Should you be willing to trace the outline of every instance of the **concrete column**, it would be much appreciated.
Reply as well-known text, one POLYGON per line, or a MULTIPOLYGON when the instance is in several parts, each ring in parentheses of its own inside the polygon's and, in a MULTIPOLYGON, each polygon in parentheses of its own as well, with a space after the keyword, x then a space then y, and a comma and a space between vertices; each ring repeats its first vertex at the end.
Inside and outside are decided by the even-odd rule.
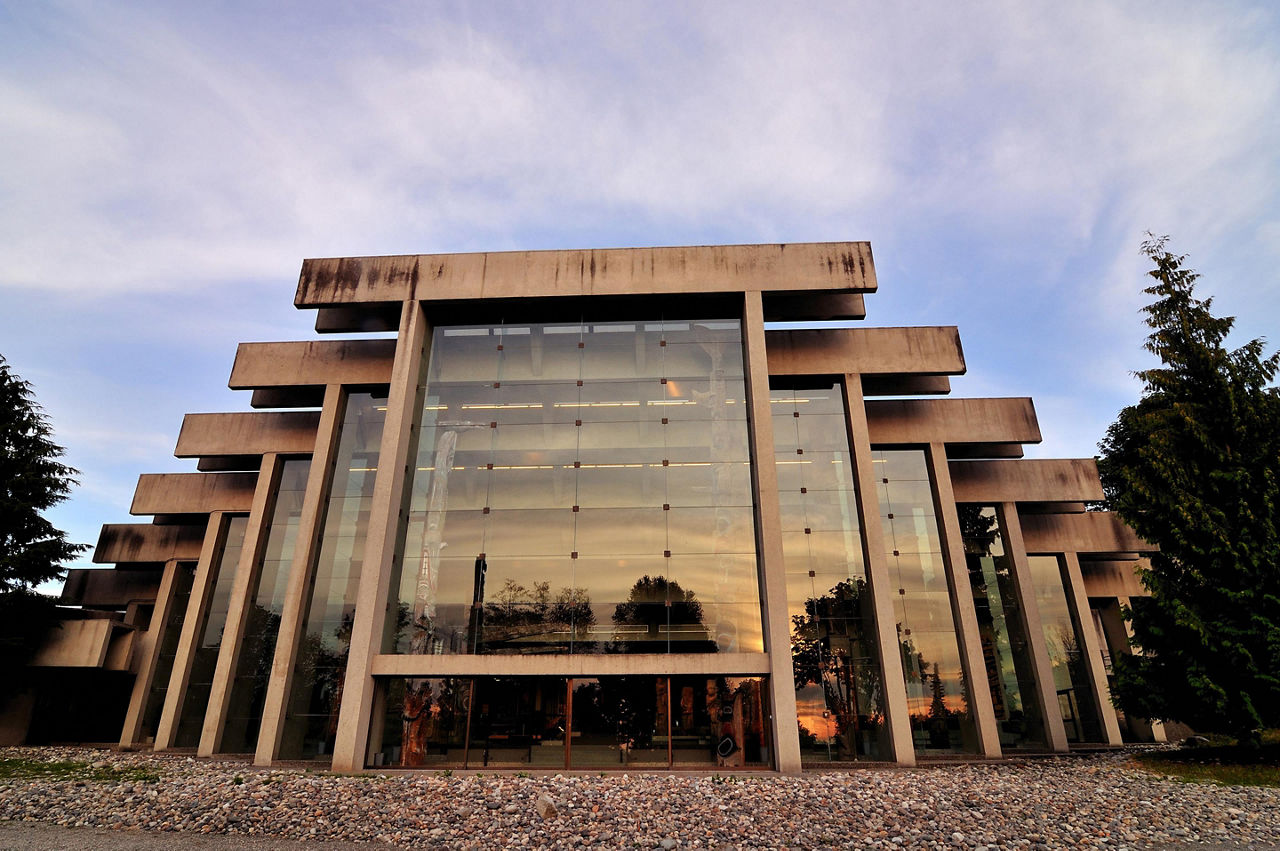
POLYGON ((884 706, 893 760, 902 765, 915 765, 915 754, 906 695, 906 686, 893 601, 895 590, 890 578, 870 442, 861 378, 859 374, 846 374, 843 380, 851 450, 853 455, 857 492, 857 500, 869 586, 872 596, 878 662, 883 682, 884 706))
POLYGON ((799 773, 801 767, 789 622, 778 488, 766 353, 762 298, 760 292, 747 292, 745 296, 743 325, 745 384, 750 413, 751 469, 756 512, 756 540, 764 620, 765 649, 769 657, 769 681, 771 696, 772 730, 777 770, 786 773, 799 773))
POLYGON ((257 741, 255 765, 269 765, 279 757, 303 623, 307 617, 310 592, 323 529, 323 517, 344 415, 344 398, 342 385, 331 384, 326 387, 297 533, 268 686, 264 701, 262 720, 257 741))
POLYGON ((194 655, 202 635, 216 578, 212 573, 212 568, 224 546, 227 527, 224 512, 216 511, 210 514, 175 658, 169 681, 164 704, 158 725, 153 750, 172 748, 194 661, 194 655))
POLYGON ((1068 751, 1067 736, 1057 696, 1057 690, 1046 644, 1042 619, 1037 601, 1016 504, 1003 502, 1000 506, 1000 524, 1011 565, 1011 570, 1031 656, 1036 685, 1035 699, 1044 719, 1046 742, 1050 749, 1056 752, 1068 751))
POLYGON ((160 652, 166 625, 173 613, 175 590, 179 572, 179 561, 170 560, 165 563, 160 584, 148 628, 136 645, 138 668, 119 743, 123 747, 139 744, 146 709, 160 652))
POLYGON ((980 751, 985 757, 992 758, 1001 756, 999 737, 970 582, 968 578, 964 547, 944 444, 932 441, 928 448, 928 461, 934 485, 935 506, 948 582, 964 677, 968 686, 970 709, 976 726, 980 751))
POLYGON ((1074 619, 1087 675, 1091 682, 1096 712, 1101 721, 1107 744, 1117 746, 1123 743, 1115 710, 1111 702, 1110 691, 1098 633, 1094 627, 1077 554, 1073 552, 1063 553, 1064 581, 1068 602, 1074 619))
MULTIPOLYGON (((1130 597, 1125 596, 1115 598, 1114 615, 1110 612, 1104 613, 1104 625, 1113 648, 1112 652, 1113 664, 1116 654, 1141 655, 1141 651, 1133 646, 1133 630, 1131 621, 1123 617, 1123 609, 1131 609, 1130 597)), ((1127 714, 1126 720, 1131 732, 1138 740, 1162 743, 1169 741, 1163 721, 1135 717, 1127 714)))
POLYGON ((256 586, 271 522, 271 514, 283 460, 275 453, 268 453, 263 456, 240 558, 231 590, 229 605, 197 754, 208 757, 220 749, 238 656, 252 602, 250 598, 256 586))
POLYGON ((389 607, 390 583, 397 540, 405 509, 406 481, 412 461, 408 456, 418 418, 419 396, 418 389, 424 374, 431 342, 431 330, 420 302, 410 300, 403 303, 387 406, 386 417, 371 505, 363 566, 360 580, 332 766, 334 771, 356 772, 364 769, 375 690, 372 669, 374 658, 381 652, 382 638, 389 607))

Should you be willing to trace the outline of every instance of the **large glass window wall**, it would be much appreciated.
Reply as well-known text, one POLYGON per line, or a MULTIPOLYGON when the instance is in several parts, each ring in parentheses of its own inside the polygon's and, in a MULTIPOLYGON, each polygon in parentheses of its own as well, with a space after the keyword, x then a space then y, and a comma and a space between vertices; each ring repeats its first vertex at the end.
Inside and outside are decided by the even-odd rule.
POLYGON ((571 768, 580 769, 769 767, 772 757, 767 728, 768 706, 762 677, 636 675, 583 678, 545 677, 379 678, 379 688, 386 690, 385 715, 376 721, 370 766, 462 768, 571 768))
POLYGON ((249 610, 246 614, 244 632, 235 668, 224 729, 221 751, 231 753, 247 753, 255 750, 274 653, 311 462, 311 458, 293 458, 283 460, 262 562, 249 593, 249 610))
POLYGON ((835 383, 811 389, 775 389, 770 393, 780 503, 798 723, 803 758, 807 763, 885 759, 888 752, 881 677, 877 660, 873 608, 866 571, 852 457, 849 448, 847 415, 841 386, 835 383))
POLYGON ((229 605, 231 589, 241 554, 248 522, 248 516, 238 515, 228 517, 223 547, 211 567, 211 593, 199 632, 199 640, 194 649, 187 689, 182 696, 174 742, 176 747, 193 748, 199 744, 229 605))
POLYGON ((354 615, 386 409, 385 390, 381 393, 349 392, 323 517, 317 561, 314 566, 287 712, 281 756, 286 759, 311 758, 332 753, 354 615))
MULTIPOLYGON (((169 616, 160 633, 155 668, 143 715, 143 722, 139 734, 141 742, 153 741, 165 700, 184 621, 187 616, 187 610, 194 579, 195 563, 178 563, 175 568, 173 595, 169 610, 169 616)), ((160 628, 160 624, 153 624, 153 628, 160 628)))
POLYGON ((1036 696, 1036 683, 1031 649, 1011 560, 1006 550, 1000 515, 994 506, 960 504, 957 508, 989 685, 1002 749, 1043 749, 1046 745, 1045 724, 1036 696))
POLYGON ((1080 628, 1068 600, 1062 562, 1058 556, 1030 556, 1029 561, 1037 604, 1041 616, 1049 659, 1053 672, 1059 706, 1069 742, 1088 743, 1105 742, 1105 737, 1097 712, 1094 693, 1083 655, 1084 646, 1080 639, 1080 628))
POLYGON ((388 631, 386 653, 468 654, 761 652, 763 645, 749 462, 740 321, 731 319, 447 327, 435 328, 416 432, 404 535, 396 557, 399 615, 388 631))
POLYGON ((909 715, 916 753, 976 752, 978 744, 963 671, 946 569, 934 506, 933 487, 923 449, 877 449, 872 452, 899 641, 905 677, 909 715))

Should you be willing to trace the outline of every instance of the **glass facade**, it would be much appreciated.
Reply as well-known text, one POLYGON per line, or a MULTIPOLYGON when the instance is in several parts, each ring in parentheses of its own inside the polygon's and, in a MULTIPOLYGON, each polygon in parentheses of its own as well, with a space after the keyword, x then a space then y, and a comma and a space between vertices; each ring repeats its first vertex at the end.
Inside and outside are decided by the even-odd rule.
POLYGON ((263 560, 250 590, 249 606, 233 679, 225 722, 221 750, 228 753, 254 752, 261 720, 264 700, 274 658, 275 646, 311 462, 310 458, 290 458, 282 462, 272 515, 267 532, 263 560))
POLYGON ((670 677, 637 675, 582 678, 548 677, 384 678, 386 712, 377 729, 369 765, 390 767, 623 769, 628 768, 736 768, 769 766, 771 758, 765 680, 751 677, 695 676, 670 677))
POLYGON ((749 460, 740 321, 734 319, 449 327, 435 328, 415 435, 404 532, 395 561, 399 614, 388 631, 386 652, 414 654, 676 653, 759 652, 763 647, 749 460))
POLYGON ((199 633, 200 637, 194 649, 187 689, 182 697, 174 743, 176 747, 189 748, 198 746, 201 735, 230 600, 231 589, 241 554, 248 522, 248 516, 232 516, 227 518, 224 543, 211 568, 211 594, 199 633))
POLYGON ((907 702, 915 749, 918 754, 976 751, 978 745, 962 668, 958 638, 934 505, 933 486, 923 449, 879 449, 872 452, 896 620, 907 693, 907 702))
POLYGON ((1068 600, 1062 564, 1058 556, 1030 556, 1029 561, 1037 605, 1040 611, 1049 658, 1053 673, 1059 706, 1069 742, 1102 742, 1106 740, 1097 714, 1094 692, 1083 658, 1084 646, 1080 640, 1079 627, 1068 600))
POLYGON ((280 755, 287 759, 312 758, 332 753, 360 578, 371 503, 386 412, 385 393, 355 392, 348 394, 327 500, 321 518, 320 543, 305 610, 280 755))
POLYGON ((980 635, 986 672, 1002 749, 1044 749, 1047 740, 1044 721, 1036 696, 1034 665, 1019 594, 1010 558, 1006 550, 999 511, 993 506, 961 504, 957 508, 980 635))
POLYGON ((809 390, 777 389, 770 392, 780 502, 798 729, 805 762, 871 760, 888 758, 881 675, 877 659, 873 610, 867 577, 845 403, 841 385, 834 383, 809 390))
POLYGON ((165 700, 185 618, 194 578, 195 563, 178 563, 176 567, 172 599, 167 620, 159 637, 160 644, 139 734, 142 741, 153 741, 165 700))

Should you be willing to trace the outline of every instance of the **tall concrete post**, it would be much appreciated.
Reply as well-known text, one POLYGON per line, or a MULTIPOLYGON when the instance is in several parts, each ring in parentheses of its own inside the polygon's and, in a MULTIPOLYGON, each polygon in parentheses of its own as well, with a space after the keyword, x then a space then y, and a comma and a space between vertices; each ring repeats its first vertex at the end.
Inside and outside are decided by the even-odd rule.
POLYGON ((271 521, 271 515, 283 461, 276 453, 268 453, 263 456, 245 535, 245 540, 231 590, 227 615, 197 753, 201 756, 210 756, 220 750, 238 657, 252 603, 251 597, 261 565, 271 521))
POLYGON ((344 396, 342 385, 331 384, 326 387, 297 533, 268 686, 264 702, 262 720, 256 746, 255 765, 269 765, 279 757, 303 623, 307 615, 307 606, 323 528, 323 517, 344 415, 344 396))
POLYGON ((971 585, 968 576, 963 542, 944 443, 931 442, 928 449, 929 468, 934 483, 935 511, 942 540, 943 559, 946 566, 953 616, 956 626, 963 673, 968 687, 970 709, 977 731, 979 748, 984 756, 992 759, 1001 755, 999 736, 985 663, 971 585))
POLYGON ((893 760, 902 765, 914 765, 916 761, 907 700, 905 679, 893 602, 894 589, 890 577, 878 498, 861 375, 845 374, 843 380, 850 445, 853 456, 859 514, 869 586, 872 597, 878 661, 883 682, 884 707, 893 760))
POLYGON ((1075 622, 1086 672, 1092 686, 1095 711, 1101 722, 1107 744, 1117 746, 1123 743, 1116 713, 1112 704, 1099 635, 1092 622, 1092 617, 1076 552, 1067 552, 1063 554, 1064 580, 1069 607, 1075 622))
POLYGON ((222 550, 225 541, 227 526, 224 512, 216 511, 210 513, 175 657, 155 738, 153 750, 163 750, 173 746, 179 719, 189 683, 195 655, 207 617, 215 579, 212 574, 212 567, 222 550))
POLYGON ((332 766, 335 771, 355 772, 364 768, 375 690, 372 672, 374 659, 381 653, 383 632, 390 606, 390 584, 397 537, 404 518, 406 483, 412 461, 408 456, 419 403, 418 389, 423 377, 431 341, 430 328, 420 302, 409 299, 403 303, 377 471, 371 504, 364 561, 359 585, 332 766))
POLYGON ((164 566, 160 584, 148 628, 141 638, 137 650, 139 664, 119 744, 123 747, 139 744, 147 705, 153 683, 166 625, 173 614, 175 591, 180 568, 178 560, 168 560, 164 566))
POLYGON ((1011 571, 1028 642, 1036 685, 1035 699, 1043 717, 1048 747, 1055 752, 1064 752, 1068 750, 1067 736, 1057 696, 1057 691, 1044 633, 1043 622, 1037 602, 1016 503, 1003 503, 1000 507, 1000 525, 1003 530, 1011 565, 1011 571))
POLYGON ((745 384, 750 414, 751 468, 756 510, 756 539, 764 620, 765 648, 769 658, 772 724, 777 770, 786 773, 798 773, 801 767, 791 647, 777 474, 774 458, 774 441, 762 301, 760 292, 745 293, 743 325, 745 384))

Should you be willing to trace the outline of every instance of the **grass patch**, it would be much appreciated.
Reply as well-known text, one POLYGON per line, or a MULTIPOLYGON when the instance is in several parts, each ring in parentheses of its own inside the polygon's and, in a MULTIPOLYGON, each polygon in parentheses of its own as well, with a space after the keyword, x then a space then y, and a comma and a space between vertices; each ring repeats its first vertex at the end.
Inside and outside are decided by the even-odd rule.
POLYGON ((1213 782, 1225 785, 1260 786, 1280 787, 1280 742, 1267 741, 1260 749, 1244 749, 1231 745, 1218 745, 1170 751, 1161 751, 1134 755, 1139 766, 1151 772, 1175 777, 1189 782, 1213 782))
POLYGON ((156 782, 161 778, 158 773, 144 769, 117 769, 108 767, 94 768, 89 763, 68 761, 50 762, 28 759, 0 759, 0 780, 17 779, 58 780, 77 780, 93 782, 156 782))

